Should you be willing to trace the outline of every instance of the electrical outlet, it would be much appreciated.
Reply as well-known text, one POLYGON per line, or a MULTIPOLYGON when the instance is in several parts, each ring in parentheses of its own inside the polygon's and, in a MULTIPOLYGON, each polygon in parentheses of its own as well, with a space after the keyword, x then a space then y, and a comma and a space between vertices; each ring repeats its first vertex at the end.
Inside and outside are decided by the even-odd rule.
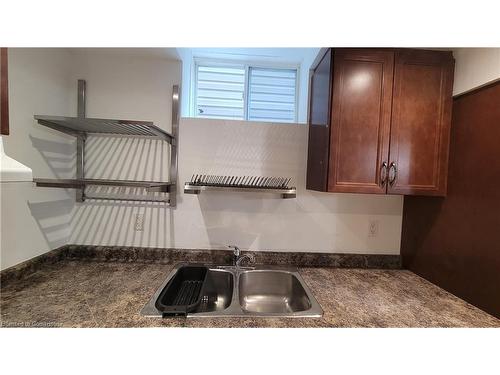
POLYGON ((142 213, 138 213, 136 214, 135 215, 135 222, 134 227, 135 231, 143 231, 144 229, 144 214, 142 213))
POLYGON ((368 233, 368 237, 377 237, 379 230, 379 221, 377 220, 371 220, 369 223, 368 233))

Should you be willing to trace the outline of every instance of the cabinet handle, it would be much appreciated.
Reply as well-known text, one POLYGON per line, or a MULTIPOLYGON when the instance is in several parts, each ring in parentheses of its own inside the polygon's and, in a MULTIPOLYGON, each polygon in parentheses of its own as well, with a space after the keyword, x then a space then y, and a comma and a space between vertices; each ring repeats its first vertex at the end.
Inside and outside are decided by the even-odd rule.
POLYGON ((390 185, 393 185, 396 180, 397 176, 397 167, 395 162, 391 162, 389 169, 389 181, 390 185), (393 174, 391 178, 391 170, 393 170, 393 174))
POLYGON ((382 164, 380 171, 381 183, 382 188, 386 183, 387 182, 388 168, 388 164, 385 160, 382 164))

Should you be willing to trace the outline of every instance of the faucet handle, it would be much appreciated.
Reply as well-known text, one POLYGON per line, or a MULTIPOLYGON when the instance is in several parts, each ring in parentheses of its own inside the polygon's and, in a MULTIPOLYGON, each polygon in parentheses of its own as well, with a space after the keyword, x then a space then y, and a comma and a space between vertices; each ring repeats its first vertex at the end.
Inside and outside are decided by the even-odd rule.
POLYGON ((228 245, 228 248, 233 249, 233 251, 235 256, 239 256, 240 254, 240 250, 238 246, 234 245, 228 245))
POLYGON ((255 263, 255 256, 252 254, 246 254, 250 263, 255 263))
POLYGON ((241 263, 246 259, 250 264, 253 263, 255 263, 255 257, 251 254, 245 254, 238 258, 238 259, 236 262, 236 267, 240 267, 241 263))

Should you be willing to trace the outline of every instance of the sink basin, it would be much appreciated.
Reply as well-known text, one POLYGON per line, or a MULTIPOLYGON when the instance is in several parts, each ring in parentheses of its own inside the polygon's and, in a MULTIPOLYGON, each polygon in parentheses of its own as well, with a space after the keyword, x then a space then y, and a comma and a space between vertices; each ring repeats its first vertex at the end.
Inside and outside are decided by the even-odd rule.
POLYGON ((201 302, 195 312, 196 313, 220 311, 224 310, 231 304, 233 292, 234 277, 231 272, 218 269, 210 269, 208 272, 204 287, 202 293, 201 302))
POLYGON ((200 294, 199 303, 195 309, 186 313, 187 318, 244 317, 263 317, 316 318, 322 316, 323 311, 304 281, 296 268, 292 267, 260 266, 246 268, 223 265, 210 265, 183 263, 178 263, 172 270, 164 282, 155 293, 141 311, 142 315, 152 317, 162 317, 163 313, 155 307, 162 291, 183 267, 205 267, 207 271, 200 294))
POLYGON ((285 314, 305 311, 311 308, 311 302, 306 292, 297 278, 294 274, 285 271, 267 270, 256 270, 254 271, 246 271, 241 274, 239 280, 239 300, 241 308, 247 312, 278 314, 285 314))

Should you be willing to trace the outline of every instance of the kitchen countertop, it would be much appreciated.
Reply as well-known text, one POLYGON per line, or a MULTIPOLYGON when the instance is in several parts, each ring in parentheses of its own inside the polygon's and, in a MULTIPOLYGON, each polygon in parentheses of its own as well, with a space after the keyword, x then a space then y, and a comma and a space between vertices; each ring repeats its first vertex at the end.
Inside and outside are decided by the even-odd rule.
POLYGON ((22 279, 10 282, 1 288, 1 326, 6 327, 500 327, 500 320, 486 313, 407 270, 344 269, 338 268, 299 268, 300 273, 324 310, 323 318, 188 318, 178 317, 159 319, 140 316, 140 311, 167 276, 173 265, 149 263, 90 262, 64 260, 53 264, 48 264, 33 274, 22 279))

